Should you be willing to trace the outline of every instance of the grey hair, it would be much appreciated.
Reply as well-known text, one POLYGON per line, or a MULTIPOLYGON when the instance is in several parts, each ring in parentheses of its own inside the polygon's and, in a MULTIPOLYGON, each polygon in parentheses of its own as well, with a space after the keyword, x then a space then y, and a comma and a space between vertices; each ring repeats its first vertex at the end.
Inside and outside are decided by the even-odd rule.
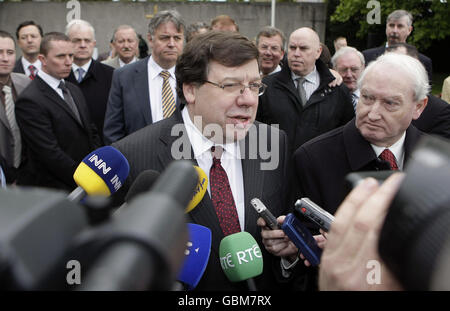
POLYGON ((185 31, 186 28, 185 23, 182 18, 180 14, 180 13, 175 10, 164 10, 166 11, 161 11, 156 14, 150 21, 148 27, 148 33, 153 37, 154 34, 156 30, 160 25, 168 22, 172 22, 175 26, 177 30, 181 32, 181 30, 185 31))
POLYGON ((366 65, 365 64, 365 60, 363 54, 355 48, 353 47, 347 46, 341 48, 335 53, 331 59, 331 61, 334 69, 335 67, 336 69, 337 62, 339 58, 345 54, 350 53, 352 52, 357 54, 361 62, 362 66, 366 65))
POLYGON ((113 36, 113 40, 111 41, 115 42, 116 38, 115 36, 118 31, 121 30, 128 29, 132 29, 134 31, 136 38, 137 42, 139 39, 136 31, 132 26, 128 25, 121 25, 117 27, 114 31, 113 36))
POLYGON ((366 75, 377 67, 382 66, 387 66, 397 71, 401 71, 406 74, 404 75, 412 78, 413 82, 414 101, 418 101, 426 98, 430 89, 427 72, 420 61, 410 56, 396 53, 388 53, 382 55, 374 61, 369 64, 366 68, 358 81, 358 88, 361 89, 366 75))
POLYGON ((91 31, 93 35, 93 39, 95 40, 95 30, 93 26, 88 22, 84 20, 78 19, 74 19, 67 24, 65 29, 65 33, 68 37, 70 32, 73 27, 81 26, 88 27, 91 31))
POLYGON ((408 18, 407 24, 408 26, 412 26, 413 20, 412 14, 405 10, 395 10, 388 15, 387 19, 387 23, 392 20, 398 20, 405 16, 409 17, 408 18))
POLYGON ((281 50, 285 52, 286 38, 284 34, 280 29, 270 26, 264 26, 257 35, 256 40, 256 46, 258 46, 260 37, 262 36, 265 37, 269 37, 269 38, 277 35, 280 36, 282 40, 282 43, 281 50))

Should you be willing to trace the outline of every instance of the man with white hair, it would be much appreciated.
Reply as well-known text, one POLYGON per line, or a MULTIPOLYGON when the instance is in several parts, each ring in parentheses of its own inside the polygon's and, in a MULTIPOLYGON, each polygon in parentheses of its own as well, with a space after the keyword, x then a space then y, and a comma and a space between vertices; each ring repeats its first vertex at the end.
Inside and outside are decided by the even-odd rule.
POLYGON ((419 61, 411 57, 404 55, 390 53, 380 57, 366 68, 358 83, 361 94, 356 110, 356 117, 345 125, 320 136, 306 143, 296 150, 294 157, 297 178, 300 187, 297 197, 308 197, 329 212, 333 214, 345 196, 345 177, 348 173, 360 171, 402 170, 422 133, 411 124, 412 120, 418 119, 425 108, 428 100, 427 96, 429 87, 426 71, 419 61))
POLYGON ((102 131, 108 98, 111 85, 114 68, 96 61, 92 57, 96 43, 95 36, 95 30, 89 22, 77 19, 71 21, 66 28, 66 34, 71 40, 74 50, 74 59, 72 65, 72 70, 70 74, 65 80, 76 84, 81 90, 86 100, 91 118, 97 128, 100 137, 103 137, 102 131))
POLYGON ((353 47, 346 46, 340 48, 333 56, 331 60, 333 67, 342 77, 344 83, 350 91, 352 96, 353 106, 356 112, 356 105, 359 99, 360 93, 357 84, 359 78, 364 70, 365 66, 365 62, 364 57, 358 50, 353 47))

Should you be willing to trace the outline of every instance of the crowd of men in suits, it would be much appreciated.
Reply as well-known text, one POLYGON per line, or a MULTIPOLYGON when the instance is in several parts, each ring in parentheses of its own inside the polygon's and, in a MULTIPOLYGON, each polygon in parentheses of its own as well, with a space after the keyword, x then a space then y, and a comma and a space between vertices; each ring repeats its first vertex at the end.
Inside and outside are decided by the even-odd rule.
POLYGON ((281 222, 292 209, 293 200, 302 196, 309 197, 333 214, 344 199, 343 185, 346 174, 354 171, 403 169, 415 145, 424 132, 450 138, 450 105, 430 94, 431 60, 404 42, 412 30, 412 15, 400 9, 388 16, 386 26, 387 46, 361 52, 351 47, 340 47, 331 59, 332 70, 321 60, 322 48, 318 34, 311 28, 303 27, 292 32, 287 39, 279 28, 265 27, 259 32, 255 44, 240 34, 238 24, 228 16, 219 16, 211 22, 211 32, 200 24, 187 28, 179 12, 171 10, 158 12, 149 22, 147 38, 152 54, 142 59, 137 58, 138 36, 132 27, 123 24, 115 30, 111 44, 115 53, 102 63, 92 58, 96 43, 94 27, 86 21, 74 20, 67 25, 65 33, 51 32, 44 35, 40 26, 30 21, 18 25, 16 37, 23 56, 16 60, 16 40, 8 32, 0 31, 0 122, 1 172, 9 184, 56 188, 70 191, 75 188, 73 173, 83 157, 98 147, 111 144, 123 153, 130 163, 130 175, 114 201, 120 205, 131 184, 142 171, 150 169, 161 171, 172 161, 181 159, 174 155, 173 146, 181 139, 185 140, 183 156, 202 168, 209 178, 208 193, 188 216, 191 221, 212 229, 212 255, 205 274, 198 286, 199 290, 243 290, 246 284, 228 282, 221 270, 218 253, 220 241, 225 235, 240 231, 249 231, 263 247, 265 271, 256 280, 257 289, 311 289, 316 287, 315 272, 298 263, 298 251, 281 230, 268 230, 250 205, 251 198, 259 197, 281 222), (277 155, 276 168, 267 170, 261 168, 268 159, 259 152, 250 157, 248 150, 260 148, 262 143, 277 155), (213 185, 224 184, 219 190, 213 185))

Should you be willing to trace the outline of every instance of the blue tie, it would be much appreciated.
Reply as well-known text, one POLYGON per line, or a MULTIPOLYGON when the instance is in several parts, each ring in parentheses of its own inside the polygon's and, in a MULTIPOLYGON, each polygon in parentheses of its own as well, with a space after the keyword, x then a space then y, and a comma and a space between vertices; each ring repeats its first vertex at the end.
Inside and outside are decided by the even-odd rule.
POLYGON ((77 78, 78 83, 81 83, 82 79, 83 81, 84 69, 80 67, 80 68, 77 69, 78 73, 78 80, 77 78))

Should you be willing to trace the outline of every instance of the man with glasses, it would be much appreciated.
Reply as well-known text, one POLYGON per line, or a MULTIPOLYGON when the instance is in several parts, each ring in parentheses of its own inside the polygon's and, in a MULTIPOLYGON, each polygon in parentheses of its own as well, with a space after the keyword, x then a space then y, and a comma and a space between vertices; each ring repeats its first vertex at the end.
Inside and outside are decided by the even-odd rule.
POLYGON ((205 272, 196 289, 203 290, 247 290, 246 282, 232 283, 227 279, 221 268, 219 257, 219 242, 227 235, 242 231, 252 234, 262 249, 264 266, 263 273, 255 279, 257 289, 282 289, 277 279, 283 280, 279 257, 271 255, 262 248, 260 230, 257 226, 258 216, 250 204, 252 198, 258 197, 276 217, 288 211, 289 177, 287 142, 285 133, 255 120, 259 97, 266 87, 261 82, 258 65, 258 50, 253 43, 239 33, 225 32, 210 32, 197 36, 187 44, 176 65, 177 91, 183 106, 169 118, 153 124, 122 139, 112 145, 123 153, 130 163, 130 174, 123 188, 115 195, 119 202, 129 186, 142 171, 150 169, 162 172, 172 161, 182 159, 192 160, 193 165, 199 165, 208 176, 208 192, 197 206, 188 215, 189 221, 211 228, 212 234, 211 255, 205 272), (263 166, 274 159, 275 166, 271 167, 263 166), (272 154, 263 154, 269 149, 272 154))
POLYGON ((280 63, 284 56, 285 52, 285 37, 282 31, 274 27, 266 26, 259 32, 256 38, 256 44, 258 48, 259 52, 259 65, 261 73, 263 77, 280 71, 281 69, 280 63))
POLYGON ((331 60, 333 67, 342 77, 344 83, 350 91, 351 93, 354 110, 356 111, 356 107, 360 94, 359 90, 357 86, 357 82, 364 69, 365 65, 364 56, 356 48, 346 46, 339 49, 333 56, 331 60))

